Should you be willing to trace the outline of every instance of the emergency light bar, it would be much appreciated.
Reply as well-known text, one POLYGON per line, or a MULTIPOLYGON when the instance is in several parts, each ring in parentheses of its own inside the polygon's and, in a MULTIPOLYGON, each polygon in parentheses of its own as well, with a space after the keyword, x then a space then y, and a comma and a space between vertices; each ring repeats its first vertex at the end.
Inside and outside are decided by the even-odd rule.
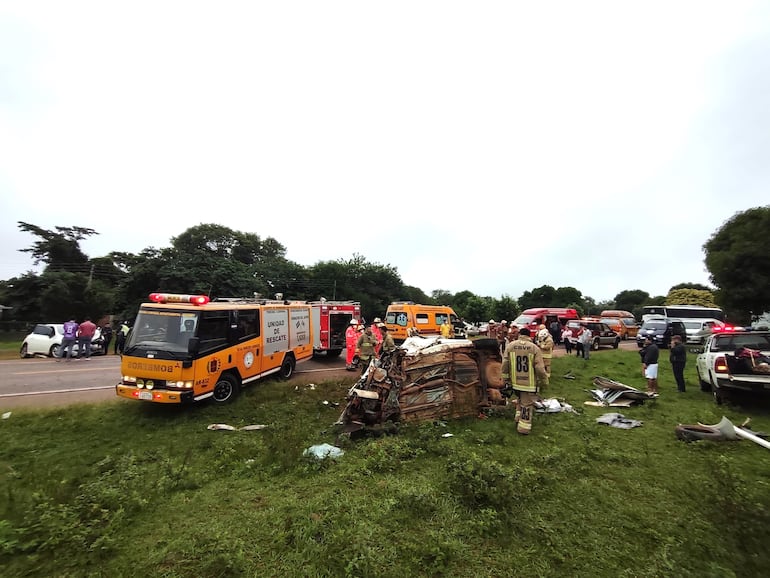
POLYGON ((204 305, 210 302, 209 297, 204 295, 189 295, 181 294, 159 293, 152 293, 148 296, 150 300, 157 303, 188 303, 196 305, 204 305))

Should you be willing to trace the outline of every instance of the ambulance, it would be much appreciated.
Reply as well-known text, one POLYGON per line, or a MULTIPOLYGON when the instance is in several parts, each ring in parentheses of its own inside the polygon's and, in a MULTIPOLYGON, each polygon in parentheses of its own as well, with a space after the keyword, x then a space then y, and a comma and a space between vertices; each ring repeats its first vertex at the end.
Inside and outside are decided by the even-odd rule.
POLYGON ((182 404, 210 399, 222 403, 232 401, 244 386, 266 376, 277 375, 285 379, 292 377, 297 362, 313 357, 313 333, 310 305, 302 302, 276 301, 249 299, 225 299, 210 301, 208 296, 152 293, 149 302, 141 305, 133 326, 126 339, 121 362, 122 378, 116 386, 116 395, 124 398, 155 403, 182 404))
POLYGON ((453 325, 456 337, 465 337, 465 329, 463 323, 451 307, 440 305, 427 305, 417 304, 411 301, 397 301, 390 304, 387 309, 385 319, 388 330, 395 342, 403 342, 408 336, 408 329, 416 329, 421 336, 436 336, 441 334, 440 328, 446 319, 453 325))

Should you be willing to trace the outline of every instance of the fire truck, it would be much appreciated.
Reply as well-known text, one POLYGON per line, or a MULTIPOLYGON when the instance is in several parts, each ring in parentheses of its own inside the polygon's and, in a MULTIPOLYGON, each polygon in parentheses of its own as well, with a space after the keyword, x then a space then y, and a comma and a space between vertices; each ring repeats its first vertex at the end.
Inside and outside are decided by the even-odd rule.
POLYGON ((325 352, 327 356, 339 356, 346 346, 345 333, 352 319, 361 322, 361 311, 360 302, 352 301, 328 301, 323 299, 309 302, 311 306, 311 321, 314 335, 313 354, 318 355, 325 352))

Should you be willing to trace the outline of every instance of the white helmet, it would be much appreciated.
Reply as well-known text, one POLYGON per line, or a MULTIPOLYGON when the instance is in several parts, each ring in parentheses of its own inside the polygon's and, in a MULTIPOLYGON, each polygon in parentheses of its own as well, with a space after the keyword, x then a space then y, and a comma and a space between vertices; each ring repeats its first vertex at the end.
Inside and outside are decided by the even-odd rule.
POLYGON ((489 322, 490 323, 495 323, 494 319, 490 319, 489 322))
POLYGON ((353 317, 350 321, 350 325, 358 325, 358 321, 354 318, 353 317))

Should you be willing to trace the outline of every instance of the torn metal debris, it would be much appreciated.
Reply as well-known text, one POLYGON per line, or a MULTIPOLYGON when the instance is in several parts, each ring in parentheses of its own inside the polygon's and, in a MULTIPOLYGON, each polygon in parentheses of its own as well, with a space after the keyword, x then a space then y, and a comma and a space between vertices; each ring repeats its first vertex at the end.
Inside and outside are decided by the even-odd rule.
POLYGON ((588 391, 596 401, 587 401, 583 403, 586 405, 621 407, 628 407, 641 404, 646 400, 657 398, 656 394, 648 393, 605 377, 598 376, 593 379, 593 384, 599 388, 588 391))

